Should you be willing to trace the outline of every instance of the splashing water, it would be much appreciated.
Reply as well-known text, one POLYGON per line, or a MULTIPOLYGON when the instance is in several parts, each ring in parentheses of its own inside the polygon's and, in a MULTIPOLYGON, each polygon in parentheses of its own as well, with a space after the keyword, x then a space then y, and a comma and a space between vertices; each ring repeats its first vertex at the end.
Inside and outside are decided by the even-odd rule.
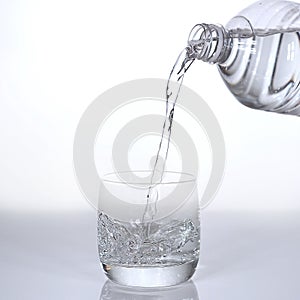
POLYGON ((178 220, 174 219, 166 223, 153 222, 149 235, 146 239, 143 234, 144 228, 143 223, 127 222, 118 221, 100 212, 98 214, 98 245, 101 262, 110 265, 119 264, 136 266, 137 265, 174 265, 192 261, 199 258, 199 230, 191 219, 178 220))

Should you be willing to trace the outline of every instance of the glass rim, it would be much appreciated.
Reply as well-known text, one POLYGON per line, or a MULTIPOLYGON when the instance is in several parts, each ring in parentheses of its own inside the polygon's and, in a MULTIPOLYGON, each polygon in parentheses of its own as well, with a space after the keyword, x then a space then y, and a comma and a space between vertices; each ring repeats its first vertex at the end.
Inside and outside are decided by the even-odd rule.
MULTIPOLYGON (((150 182, 143 181, 141 182, 137 182, 133 180, 126 181, 119 176, 119 174, 127 174, 142 173, 146 173, 151 174, 153 170, 130 170, 126 171, 121 171, 105 173, 100 177, 101 181, 118 184, 123 184, 144 185, 150 185, 150 182), (106 178, 110 176, 115 176, 114 179, 106 178)), ((181 177, 177 180, 170 180, 164 181, 163 178, 161 182, 155 182, 151 185, 162 185, 187 183, 196 182, 196 176, 190 173, 177 171, 164 171, 164 173, 169 174, 181 174, 181 177), (182 179, 182 174, 185 178, 182 179)), ((161 173, 162 172, 156 171, 157 172, 161 173)))

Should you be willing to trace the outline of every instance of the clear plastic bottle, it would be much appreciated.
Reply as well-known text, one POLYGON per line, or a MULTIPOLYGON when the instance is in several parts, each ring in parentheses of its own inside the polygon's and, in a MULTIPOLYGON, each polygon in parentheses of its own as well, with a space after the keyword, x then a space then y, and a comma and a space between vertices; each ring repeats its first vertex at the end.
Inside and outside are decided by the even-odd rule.
POLYGON ((288 1, 267 1, 258 1, 242 11, 225 26, 210 24, 196 24, 190 34, 188 44, 188 51, 191 58, 217 64, 218 69, 225 83, 234 96, 243 104, 249 107, 262 110, 295 115, 300 115, 300 4, 288 1))

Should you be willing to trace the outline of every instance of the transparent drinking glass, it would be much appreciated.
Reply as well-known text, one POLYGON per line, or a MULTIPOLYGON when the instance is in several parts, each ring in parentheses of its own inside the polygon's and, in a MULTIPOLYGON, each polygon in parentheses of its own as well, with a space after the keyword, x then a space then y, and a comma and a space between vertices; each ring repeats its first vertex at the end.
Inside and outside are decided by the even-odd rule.
POLYGON ((112 281, 124 285, 146 287, 154 287, 175 285, 190 279, 195 271, 199 258, 200 236, 200 217, 196 181, 196 177, 188 173, 165 171, 163 175, 155 176, 153 181, 152 171, 126 171, 122 172, 110 173, 103 176, 100 184, 98 210, 98 246, 100 259, 105 273, 112 281))

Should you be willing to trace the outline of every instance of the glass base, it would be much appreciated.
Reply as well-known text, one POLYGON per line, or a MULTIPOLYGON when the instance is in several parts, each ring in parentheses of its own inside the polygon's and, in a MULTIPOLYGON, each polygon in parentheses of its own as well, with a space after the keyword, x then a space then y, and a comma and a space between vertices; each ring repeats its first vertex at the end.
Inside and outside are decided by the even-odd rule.
POLYGON ((144 287, 163 287, 176 285, 184 282, 190 279, 195 272, 198 260, 194 260, 183 264, 166 266, 157 267, 145 266, 136 267, 132 267, 113 265, 109 265, 103 264, 103 268, 105 273, 109 279, 116 283, 123 285, 129 286, 144 287))

